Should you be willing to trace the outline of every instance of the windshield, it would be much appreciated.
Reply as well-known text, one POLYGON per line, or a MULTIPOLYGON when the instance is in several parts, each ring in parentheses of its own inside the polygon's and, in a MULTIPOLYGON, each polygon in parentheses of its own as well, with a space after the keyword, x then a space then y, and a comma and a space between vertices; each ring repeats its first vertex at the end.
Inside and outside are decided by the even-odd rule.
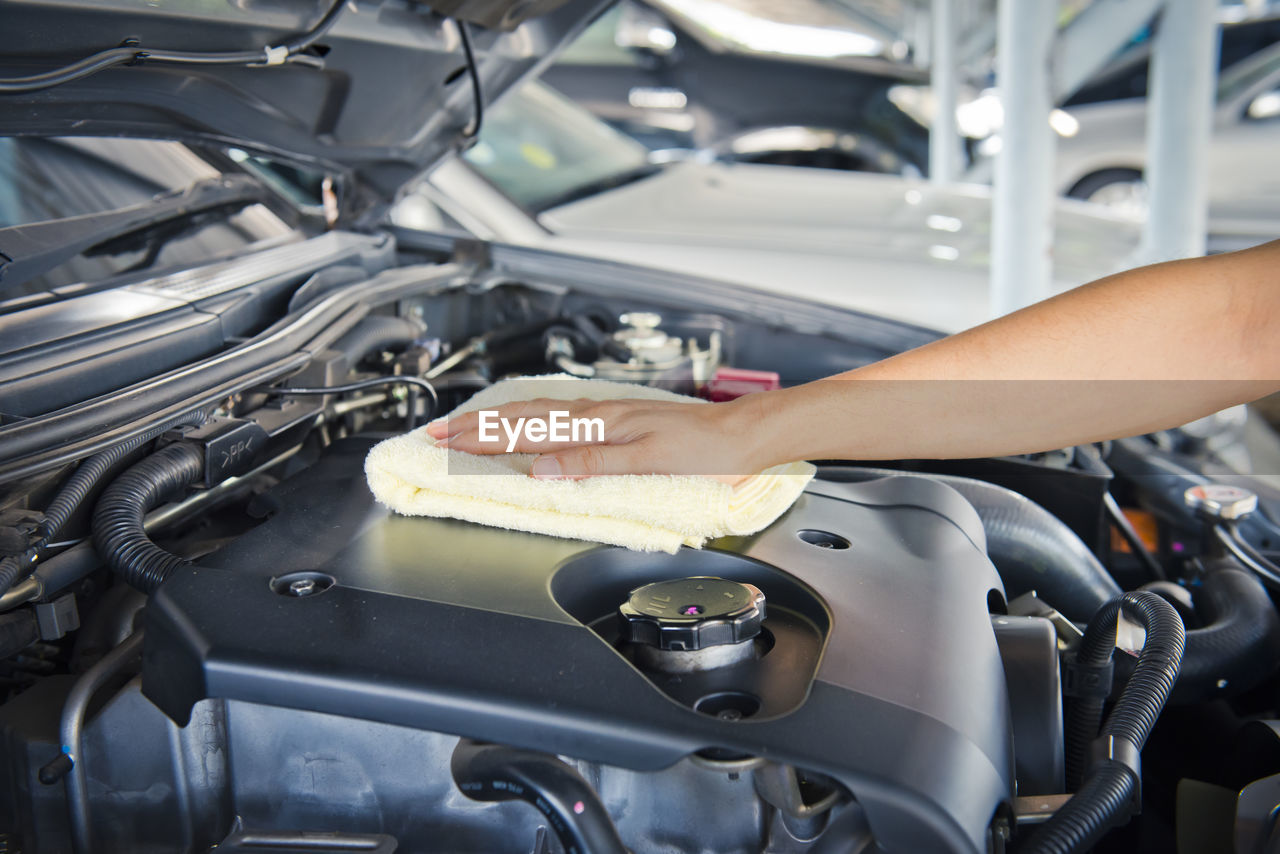
POLYGON ((1217 96, 1219 103, 1226 103, 1245 92, 1264 79, 1280 72, 1280 44, 1236 65, 1220 75, 1217 96))
POLYGON ((487 111, 478 142, 463 156, 466 161, 514 201, 535 213, 653 173, 658 169, 649 163, 648 149, 620 134, 545 86, 531 81, 487 111))

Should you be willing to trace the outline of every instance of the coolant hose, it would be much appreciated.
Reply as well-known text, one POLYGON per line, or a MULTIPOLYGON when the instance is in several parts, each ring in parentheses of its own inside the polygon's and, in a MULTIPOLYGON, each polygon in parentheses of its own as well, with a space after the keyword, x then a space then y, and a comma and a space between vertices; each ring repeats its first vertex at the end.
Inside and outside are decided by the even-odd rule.
POLYGON ((1096 730, 1103 700, 1077 700, 1067 715, 1067 764, 1069 781, 1073 770, 1082 768, 1091 753, 1093 757, 1075 794, 1037 831, 1019 854, 1069 854, 1088 850, 1113 826, 1126 820, 1140 781, 1138 757, 1178 677, 1185 644, 1185 629, 1174 607, 1152 592, 1130 592, 1104 605, 1089 623, 1076 658, 1081 667, 1104 667, 1115 650, 1117 617, 1121 609, 1144 626, 1146 638, 1135 668, 1100 733, 1096 730))
POLYGON ((426 331, 424 324, 406 318, 378 315, 372 315, 364 318, 334 343, 332 348, 346 354, 349 365, 353 367, 366 356, 378 350, 410 345, 426 331))
POLYGON ((34 566, 45 546, 63 526, 103 476, 126 456, 163 433, 178 426, 203 424, 206 419, 204 412, 196 411, 175 417, 133 437, 85 459, 72 473, 48 505, 41 523, 39 542, 23 555, 9 557, 0 562, 0 596, 7 592, 22 575, 25 568, 34 566))
POLYGON ((176 443, 164 447, 135 464, 113 481, 103 494, 94 510, 92 524, 94 545, 103 561, 130 585, 150 595, 174 569, 190 565, 190 561, 170 553, 154 544, 144 531, 144 517, 147 512, 199 478, 203 472, 203 454, 192 444, 176 443))
POLYGON ((1039 598, 1074 621, 1085 622, 1108 601, 1120 595, 1120 588, 1094 554, 1067 525, 1035 502, 1012 490, 982 481, 958 476, 845 466, 822 466, 818 477, 825 480, 858 481, 895 476, 924 477, 950 486, 962 495, 977 511, 986 531, 988 556, 999 572, 1010 598, 1035 589, 1039 598))
MULTIPOLYGON (((1265 588, 1255 575, 1227 558, 1207 564, 1200 588, 1194 592, 1195 609, 1205 625, 1186 632, 1186 642, 1180 675, 1169 700, 1173 704, 1196 703, 1238 694, 1256 686, 1274 673, 1280 660, 1280 619, 1265 588)), ((1117 677, 1121 679, 1126 669, 1117 664, 1117 677)))
POLYGON ((451 767, 453 778, 460 791, 471 799, 482 801, 524 800, 542 812, 565 850, 585 854, 627 854, 627 850, 598 796, 587 781, 574 769, 553 756, 532 751, 462 739, 452 754, 451 767))

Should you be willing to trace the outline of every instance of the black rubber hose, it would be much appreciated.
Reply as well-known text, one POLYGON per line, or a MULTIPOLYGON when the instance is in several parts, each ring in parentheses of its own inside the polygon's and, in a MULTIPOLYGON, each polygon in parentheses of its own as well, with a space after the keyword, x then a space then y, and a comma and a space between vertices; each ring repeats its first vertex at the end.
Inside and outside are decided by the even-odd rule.
POLYGON ((170 420, 88 458, 78 466, 51 502, 45 512, 45 520, 42 526, 42 534, 47 539, 53 538, 105 473, 126 456, 163 433, 180 426, 198 426, 204 423, 208 417, 201 411, 195 411, 170 420))
POLYGON ((1039 598, 1074 621, 1085 622, 1104 604, 1121 594, 1120 588, 1094 554, 1067 525, 1035 502, 1007 488, 965 477, 874 468, 823 466, 818 476, 823 479, 840 481, 863 480, 892 476, 926 477, 954 488, 973 506, 982 520, 986 532, 988 554, 1000 574, 1010 598, 1035 589, 1039 598))
POLYGON ((408 346, 418 339, 426 330, 421 323, 406 318, 378 315, 372 315, 364 318, 334 343, 333 348, 345 354, 349 365, 354 366, 367 356, 376 351, 408 346))
POLYGON ((27 570, 35 565, 35 561, 39 551, 37 547, 32 547, 21 555, 13 555, 0 559, 0 596, 7 592, 25 575, 27 570))
POLYGON ((1106 764, 1090 775, 1075 793, 1031 838, 1026 845, 1016 850, 1018 854, 1065 854, 1088 851, 1111 827, 1110 820, 1128 806, 1134 790, 1134 782, 1127 769, 1111 764, 1106 764))
POLYGON ((34 566, 44 548, 60 530, 105 474, 129 454, 163 433, 178 426, 203 424, 206 419, 204 412, 197 411, 171 419, 123 442, 85 459, 71 474, 55 495, 44 512, 44 518, 40 524, 40 538, 37 544, 23 555, 6 558, 0 562, 0 597, 25 575, 24 569, 34 566))
MULTIPOLYGON (((1169 701, 1173 704, 1199 703, 1222 697, 1233 696, 1255 687, 1275 673, 1280 662, 1280 619, 1264 586, 1252 573, 1228 559, 1208 563, 1201 587, 1193 594, 1196 611, 1204 626, 1186 632, 1186 645, 1179 677, 1169 701)), ((1117 664, 1117 679, 1128 670, 1117 664)))
MULTIPOLYGON (((1088 762, 1089 746, 1098 735, 1107 698, 1103 696, 1087 696, 1076 698, 1067 705, 1064 718, 1065 778, 1067 790, 1074 791, 1081 787, 1088 762)), ((1104 605, 1089 622, 1083 637, 1075 653, 1075 665, 1082 669, 1095 669, 1103 667, 1113 660, 1116 638, 1119 600, 1113 600, 1104 605)))
POLYGON ((1175 609, 1158 595, 1147 592, 1130 592, 1106 604, 1089 623, 1078 655, 1091 663, 1102 663, 1114 653, 1116 622, 1120 610, 1142 622, 1147 635, 1136 666, 1105 724, 1098 734, 1091 704, 1071 711, 1068 722, 1077 741, 1067 745, 1068 768, 1084 764, 1082 758, 1099 743, 1107 747, 1106 755, 1091 763, 1076 794, 1036 831, 1020 854, 1067 854, 1088 850, 1113 826, 1127 819, 1127 812, 1138 784, 1136 760, 1178 678, 1185 645, 1185 629, 1175 609), (1133 767, 1120 758, 1127 747, 1133 751, 1133 767), (1091 718, 1094 722, 1094 732, 1088 733, 1091 718))
POLYGON ((144 518, 146 513, 200 477, 203 472, 203 453, 192 444, 176 443, 167 446, 139 461, 117 478, 105 491, 95 507, 92 526, 95 547, 103 561, 128 584, 148 594, 154 591, 167 576, 176 569, 190 565, 190 561, 161 549, 150 540, 144 529, 144 518))
POLYGON ((452 754, 451 767, 453 778, 460 791, 473 800, 486 801, 524 800, 542 812, 565 850, 579 854, 628 854, 615 827, 592 787, 577 771, 555 757, 532 751, 499 745, 485 744, 463 739, 452 754))

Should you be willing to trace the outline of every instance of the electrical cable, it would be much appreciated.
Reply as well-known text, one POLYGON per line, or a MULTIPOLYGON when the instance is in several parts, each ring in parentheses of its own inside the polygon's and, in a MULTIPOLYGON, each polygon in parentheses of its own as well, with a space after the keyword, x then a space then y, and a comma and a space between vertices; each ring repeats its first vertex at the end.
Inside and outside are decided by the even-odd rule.
POLYGON ((472 85, 474 107, 473 120, 463 133, 468 140, 475 140, 478 136, 481 128, 483 117, 483 99, 480 80, 467 25, 464 21, 457 20, 462 45, 468 72, 472 85))
POLYGON ((258 51, 184 51, 144 48, 139 45, 128 45, 104 50, 52 71, 18 78, 0 78, 0 94, 13 94, 40 90, 70 82, 118 65, 137 64, 149 61, 177 64, 220 65, 246 65, 261 64, 269 66, 302 60, 314 65, 314 59, 297 57, 299 53, 312 45, 331 28, 341 12, 346 0, 335 0, 314 27, 277 45, 269 45, 258 51))
POLYGON ((461 739, 452 754, 450 766, 454 782, 463 795, 473 800, 485 802, 523 800, 541 811, 565 851, 580 854, 629 854, 597 793, 578 771, 556 757, 528 750, 461 739))
POLYGON ((407 418, 408 429, 413 430, 417 423, 416 402, 416 389, 424 389, 430 397, 432 402, 428 419, 435 417, 439 406, 439 397, 433 385, 425 379, 411 376, 387 376, 365 379, 341 385, 322 387, 304 387, 258 388, 251 391, 279 396, 302 395, 324 395, 354 392, 377 386, 402 384, 410 386, 409 412, 407 418))
POLYGON ((1224 523, 1214 526, 1214 534, 1222 546, 1238 561, 1257 575, 1264 585, 1273 591, 1280 592, 1280 567, 1255 550, 1240 534, 1235 523, 1224 523))
POLYGON ((146 431, 83 460, 63 484, 50 502, 39 527, 40 536, 23 555, 8 557, 0 561, 0 598, 19 582, 25 579, 36 566, 56 544, 50 542, 108 471, 132 452, 168 430, 181 426, 202 424, 206 419, 205 412, 197 410, 169 419, 146 431))
POLYGON ((129 585, 148 594, 152 594, 171 573, 191 565, 191 561, 162 549, 151 541, 145 529, 145 517, 147 513, 198 480, 204 472, 204 454, 195 444, 178 442, 164 447, 133 465, 109 485, 95 507, 92 522, 94 546, 101 559, 129 585))
POLYGON ((1133 671, 1100 732, 1098 728, 1104 701, 1102 697, 1079 698, 1069 714, 1067 733, 1068 786, 1073 769, 1084 777, 1074 795, 1018 849, 1021 854, 1074 854, 1090 850, 1109 829, 1127 820, 1141 805, 1140 753, 1179 676, 1186 636, 1182 620, 1170 604, 1151 592, 1130 592, 1106 604, 1089 623, 1077 654, 1077 665, 1095 671, 1112 660, 1116 645, 1117 617, 1121 611, 1142 623, 1147 635, 1133 671))
POLYGON ((1167 575, 1159 562, 1145 545, 1131 523, 1109 491, 1103 495, 1104 505, 1112 523, 1135 555, 1157 581, 1167 581, 1167 575))

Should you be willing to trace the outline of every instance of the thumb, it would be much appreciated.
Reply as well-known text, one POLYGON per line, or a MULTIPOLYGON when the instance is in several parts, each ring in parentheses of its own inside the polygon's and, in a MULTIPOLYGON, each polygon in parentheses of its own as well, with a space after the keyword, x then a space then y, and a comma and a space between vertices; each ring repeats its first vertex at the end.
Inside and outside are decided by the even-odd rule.
POLYGON ((632 448, 627 445, 605 445, 597 444, 577 447, 544 454, 537 457, 531 467, 531 474, 537 479, 576 479, 593 476, 644 473, 638 465, 632 448))

